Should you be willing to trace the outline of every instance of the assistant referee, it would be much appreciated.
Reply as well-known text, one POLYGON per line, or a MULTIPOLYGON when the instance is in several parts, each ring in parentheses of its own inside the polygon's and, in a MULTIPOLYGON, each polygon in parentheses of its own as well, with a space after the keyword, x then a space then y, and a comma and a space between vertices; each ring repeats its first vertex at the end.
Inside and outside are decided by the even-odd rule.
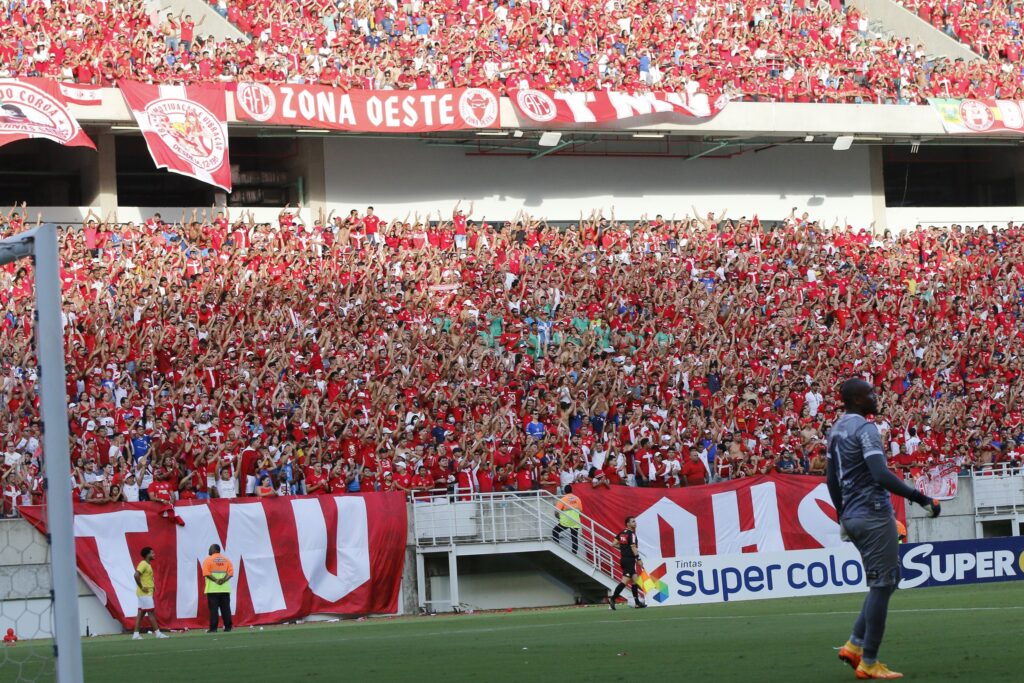
POLYGON ((224 632, 232 631, 232 624, 229 581, 233 576, 233 567, 231 561, 221 553, 221 547, 217 544, 212 544, 209 549, 209 555, 204 561, 202 567, 209 610, 210 625, 208 633, 217 633, 219 616, 223 619, 224 632))
POLYGON ((889 600, 900 580, 899 540, 890 494, 894 493, 925 507, 933 518, 940 513, 940 505, 904 483, 889 471, 877 425, 865 419, 879 411, 873 385, 855 377, 843 383, 839 391, 846 411, 829 430, 826 473, 829 493, 840 519, 841 533, 854 543, 861 555, 869 591, 849 639, 839 651, 839 658, 854 667, 858 679, 902 679, 902 674, 890 670, 877 659, 885 628, 889 600))
POLYGON ((636 532, 637 523, 635 516, 628 516, 625 520, 625 529, 616 535, 616 539, 620 552, 620 566, 622 573, 622 579, 617 585, 612 595, 608 597, 609 608, 614 611, 616 607, 616 603, 623 591, 629 586, 634 598, 634 604, 636 608, 646 608, 646 603, 641 599, 638 572, 639 557, 638 542, 636 532))

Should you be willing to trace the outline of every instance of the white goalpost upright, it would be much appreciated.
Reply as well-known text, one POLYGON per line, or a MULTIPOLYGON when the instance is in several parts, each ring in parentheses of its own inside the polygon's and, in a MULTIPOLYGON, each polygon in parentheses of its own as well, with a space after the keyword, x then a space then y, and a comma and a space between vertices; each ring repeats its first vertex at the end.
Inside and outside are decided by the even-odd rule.
POLYGON ((36 296, 36 350, 41 401, 40 414, 43 432, 43 461, 52 583, 53 635, 57 679, 58 683, 83 683, 83 675, 78 606, 68 434, 61 288, 57 228, 52 224, 45 224, 0 241, 0 266, 24 258, 33 258, 36 296))

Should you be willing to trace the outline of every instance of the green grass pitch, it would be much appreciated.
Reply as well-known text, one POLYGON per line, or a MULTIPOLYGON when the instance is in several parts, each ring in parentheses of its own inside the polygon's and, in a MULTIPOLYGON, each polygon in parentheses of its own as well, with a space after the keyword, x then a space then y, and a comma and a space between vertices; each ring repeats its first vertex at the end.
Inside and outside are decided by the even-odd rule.
MULTIPOLYGON (((126 636, 92 638, 83 642, 86 680, 107 683, 150 681, 169 683, 208 680, 233 681, 454 681, 492 682, 693 680, 710 682, 807 681, 854 681, 853 671, 838 661, 834 649, 845 640, 863 598, 858 594, 815 598, 775 600, 634 610, 622 607, 614 613, 601 606, 426 617, 414 617, 234 630, 230 634, 174 633, 169 640, 133 642, 126 636)), ((1024 659, 1020 650, 1024 627, 1024 582, 901 591, 894 596, 880 659, 912 680, 984 683, 1024 680, 1024 659)), ((19 667, 17 660, 39 655, 48 643, 23 643, 0 654, 0 681, 35 680, 28 664, 19 667)))

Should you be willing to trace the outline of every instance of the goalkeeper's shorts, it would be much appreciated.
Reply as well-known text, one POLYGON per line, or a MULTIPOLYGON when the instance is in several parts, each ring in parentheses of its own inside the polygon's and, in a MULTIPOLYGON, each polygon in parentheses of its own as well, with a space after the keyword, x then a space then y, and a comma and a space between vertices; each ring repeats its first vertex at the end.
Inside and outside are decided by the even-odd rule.
POLYGON ((895 519, 890 516, 882 518, 843 518, 842 524, 851 540, 861 555, 866 575, 866 586, 871 587, 896 587, 900 580, 899 542, 895 519))

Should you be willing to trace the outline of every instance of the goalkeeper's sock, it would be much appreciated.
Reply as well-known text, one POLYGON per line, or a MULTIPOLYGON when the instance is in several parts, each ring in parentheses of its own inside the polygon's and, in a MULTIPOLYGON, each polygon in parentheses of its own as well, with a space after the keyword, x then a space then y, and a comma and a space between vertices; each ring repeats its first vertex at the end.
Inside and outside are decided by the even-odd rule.
POLYGON ((850 639, 843 646, 858 654, 863 654, 863 640, 851 635, 850 639))
POLYGON ((883 587, 871 587, 865 602, 864 611, 866 628, 864 642, 864 648, 862 660, 865 665, 870 665, 876 662, 878 653, 884 634, 889 600, 896 586, 885 586, 883 587))

